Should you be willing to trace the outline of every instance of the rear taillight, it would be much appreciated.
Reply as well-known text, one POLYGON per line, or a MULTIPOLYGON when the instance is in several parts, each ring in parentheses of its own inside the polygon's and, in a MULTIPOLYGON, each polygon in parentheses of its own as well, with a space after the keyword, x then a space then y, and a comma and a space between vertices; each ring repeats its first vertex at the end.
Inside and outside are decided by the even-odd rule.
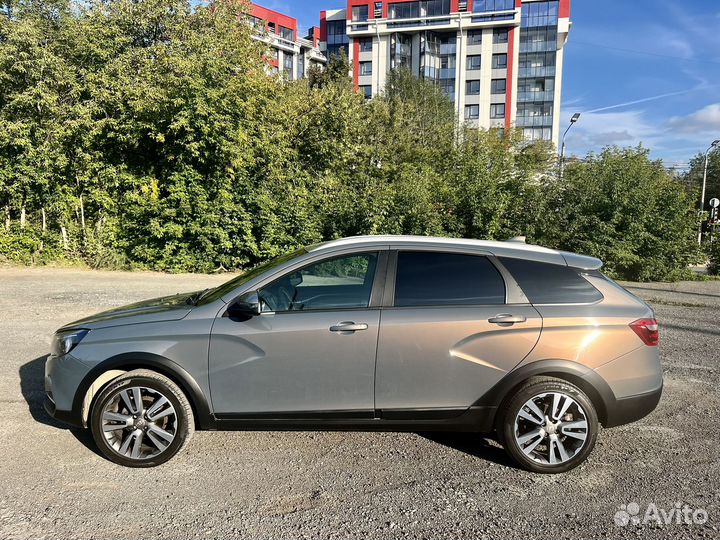
POLYGON ((651 319, 640 319, 633 322, 629 325, 633 330, 647 346, 657 346, 659 342, 659 329, 657 320, 653 318, 651 319))

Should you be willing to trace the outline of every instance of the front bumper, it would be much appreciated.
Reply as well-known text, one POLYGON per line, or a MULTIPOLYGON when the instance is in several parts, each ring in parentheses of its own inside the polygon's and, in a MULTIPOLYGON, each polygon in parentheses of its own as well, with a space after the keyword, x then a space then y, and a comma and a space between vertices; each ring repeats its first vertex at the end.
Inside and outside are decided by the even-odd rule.
POLYGON ((49 395, 46 393, 43 404, 46 411, 52 418, 75 427, 84 428, 82 420, 79 416, 71 411, 58 410, 49 395))
POLYGON ((79 427, 83 427, 82 413, 73 409, 76 393, 83 379, 92 368, 69 354, 62 356, 49 356, 45 365, 45 379, 44 383, 46 395, 44 402, 45 409, 54 419, 79 427))

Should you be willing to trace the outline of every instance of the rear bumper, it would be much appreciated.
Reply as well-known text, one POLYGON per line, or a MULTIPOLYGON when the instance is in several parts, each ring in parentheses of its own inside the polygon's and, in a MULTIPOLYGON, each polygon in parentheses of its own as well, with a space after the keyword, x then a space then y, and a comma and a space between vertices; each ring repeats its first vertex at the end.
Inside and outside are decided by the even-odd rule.
POLYGON ((648 392, 631 396, 615 399, 614 403, 607 405, 607 419, 604 426, 609 428, 630 423, 642 419, 653 411, 657 406, 661 398, 663 386, 662 385, 655 390, 648 392))

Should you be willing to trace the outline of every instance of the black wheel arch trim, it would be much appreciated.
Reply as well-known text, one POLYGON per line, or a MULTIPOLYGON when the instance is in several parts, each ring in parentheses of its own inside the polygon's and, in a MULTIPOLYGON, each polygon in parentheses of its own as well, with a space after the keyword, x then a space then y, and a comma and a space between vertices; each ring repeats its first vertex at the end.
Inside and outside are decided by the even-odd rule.
POLYGON ((95 380, 106 371, 119 369, 129 371, 136 369, 146 369, 155 371, 169 378, 178 385, 188 398, 194 413, 196 427, 203 430, 214 429, 215 424, 207 398, 195 379, 183 368, 175 362, 160 355, 144 352, 125 353, 111 357, 101 362, 87 373, 79 385, 74 396, 71 414, 75 425, 83 425, 82 408, 86 393, 95 380))
POLYGON ((499 407, 506 398, 511 395, 513 390, 529 378, 537 376, 545 376, 556 377, 575 385, 583 391, 591 401, 596 409, 599 421, 603 426, 608 427, 619 424, 613 423, 618 405, 617 400, 613 392, 605 380, 593 370, 579 363, 560 359, 548 359, 536 361, 513 370, 474 403, 475 406, 486 406, 499 407))

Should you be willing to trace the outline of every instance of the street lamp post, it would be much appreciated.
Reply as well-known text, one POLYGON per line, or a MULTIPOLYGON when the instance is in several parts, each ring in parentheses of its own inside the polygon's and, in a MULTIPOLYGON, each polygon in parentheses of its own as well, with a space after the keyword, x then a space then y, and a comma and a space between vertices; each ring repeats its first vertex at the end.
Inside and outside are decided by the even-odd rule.
POLYGON ((700 221, 698 229, 698 244, 700 245, 702 241, 702 216, 704 211, 704 207, 706 190, 707 179, 708 169, 709 155, 712 150, 720 145, 720 139, 719 139, 712 142, 712 143, 705 153, 704 170, 702 187, 700 207, 700 221))
POLYGON ((573 114, 570 120, 570 124, 565 131, 562 137, 561 150, 560 156, 559 171, 559 179, 561 180, 563 179, 564 167, 565 140, 565 139, 568 132, 575 123, 580 119, 581 113, 577 112, 573 114))

